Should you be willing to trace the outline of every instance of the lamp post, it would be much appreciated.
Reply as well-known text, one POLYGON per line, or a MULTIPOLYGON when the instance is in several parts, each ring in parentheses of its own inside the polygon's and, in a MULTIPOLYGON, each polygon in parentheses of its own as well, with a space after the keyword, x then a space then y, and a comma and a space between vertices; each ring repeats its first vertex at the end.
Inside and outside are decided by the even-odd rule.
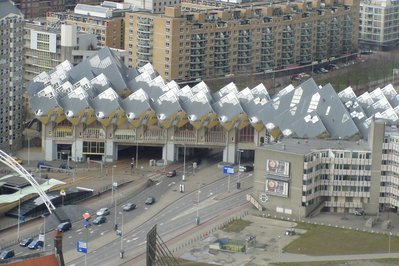
POLYGON ((240 189, 241 184, 240 183, 240 175, 241 159, 241 155, 243 152, 243 150, 238 150, 239 154, 239 165, 237 179, 237 189, 240 189))
POLYGON ((199 209, 199 200, 200 200, 199 196, 201 191, 200 192, 200 188, 201 184, 199 182, 198 186, 197 197, 197 204, 196 219, 196 224, 198 225, 200 224, 199 209))
POLYGON ((388 249, 388 253, 391 253, 391 240, 392 232, 389 232, 388 238, 389 237, 388 249))
POLYGON ((183 159, 183 171, 182 180, 185 181, 186 165, 186 145, 184 144, 183 143, 184 147, 183 154, 184 152, 183 159))
POLYGON ((20 194, 19 196, 18 213, 18 217, 17 232, 17 239, 19 242, 20 234, 20 228, 21 212, 21 207, 20 209, 21 201, 21 189, 19 189, 20 194))
POLYGON ((116 165, 113 165, 111 171, 111 175, 112 181, 111 180, 112 184, 111 182, 112 199, 112 204, 114 201, 114 168, 116 168, 116 165))
POLYGON ((45 237, 46 232, 45 225, 46 225, 45 220, 45 216, 46 218, 45 214, 42 215, 43 219, 43 251, 45 251, 46 247, 46 235, 45 237))
POLYGON ((123 227, 124 223, 123 220, 124 216, 123 212, 120 212, 122 220, 121 218, 121 233, 120 238, 121 236, 120 247, 120 258, 123 258, 124 253, 123 246, 123 239, 124 231, 123 227))
POLYGON ((136 170, 138 167, 138 141, 137 132, 137 128, 136 130, 136 170))
POLYGON ((164 174, 166 174, 166 170, 167 154, 167 130, 165 127, 165 158, 163 164, 164 162, 164 174))
POLYGON ((28 166, 30 166, 30 139, 28 136, 28 166))
POLYGON ((281 255, 281 250, 280 247, 281 249, 280 244, 281 236, 278 236, 278 256, 280 259, 281 255))
POLYGON ((114 201, 115 205, 114 206, 114 213, 115 211, 114 220, 114 227, 116 231, 117 228, 117 218, 116 220, 117 214, 117 200, 115 197, 114 201))

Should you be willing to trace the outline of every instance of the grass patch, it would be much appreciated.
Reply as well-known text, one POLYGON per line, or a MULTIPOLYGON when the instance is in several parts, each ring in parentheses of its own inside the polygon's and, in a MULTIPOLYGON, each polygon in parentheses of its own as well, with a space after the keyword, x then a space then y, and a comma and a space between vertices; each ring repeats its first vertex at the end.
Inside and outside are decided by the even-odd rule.
POLYGON ((399 265, 399 259, 375 259, 373 260, 365 260, 343 261, 330 261, 308 262, 300 262, 292 263, 294 262, 286 263, 271 263, 271 265, 280 266, 328 266, 357 265, 367 265, 382 266, 395 265, 399 265), (353 264, 350 263, 353 262, 353 264))
POLYGON ((252 222, 245 220, 234 220, 225 226, 225 227, 221 229, 226 232, 233 232, 237 233, 241 232, 244 228, 251 224, 252 222))
MULTIPOLYGON (((339 255, 356 254, 379 253, 387 253, 389 249, 389 239, 388 235, 379 234, 364 232, 317 225, 298 224, 298 228, 308 229, 308 231, 283 248, 284 252, 318 256, 325 255, 339 255)), ((399 252, 399 237, 395 236, 391 236, 391 252, 399 252)))

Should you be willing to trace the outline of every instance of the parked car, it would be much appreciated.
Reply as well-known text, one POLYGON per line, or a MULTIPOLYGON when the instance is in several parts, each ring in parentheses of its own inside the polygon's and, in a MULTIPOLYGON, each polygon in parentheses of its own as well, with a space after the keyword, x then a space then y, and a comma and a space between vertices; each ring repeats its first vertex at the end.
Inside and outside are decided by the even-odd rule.
POLYGON ((335 64, 331 63, 333 64, 329 64, 328 67, 331 69, 335 69, 335 70, 340 68, 335 64))
POLYGON ((169 171, 166 175, 168 177, 172 177, 176 176, 177 172, 176 174, 176 170, 171 170, 173 171, 169 171))
POLYGON ((146 200, 145 201, 146 206, 147 205, 151 205, 155 203, 156 199, 155 201, 155 197, 151 196, 148 196, 146 200))
POLYGON ((135 209, 136 208, 136 204, 132 203, 128 203, 124 205, 123 205, 122 209, 124 210, 122 211, 130 211, 135 209))
POLYGON ((287 228, 285 234, 285 235, 290 236, 292 236, 296 234, 295 229, 293 228, 287 228))
POLYGON ((74 168, 70 166, 66 163, 61 163, 63 164, 60 164, 59 168, 65 170, 71 170, 74 168))
POLYGON ((51 167, 51 166, 47 164, 43 161, 39 161, 37 164, 37 168, 40 169, 45 170, 43 169, 47 169, 47 171, 50 171, 50 168, 47 167, 51 167))
POLYGON ((96 214, 98 215, 96 216, 105 216, 110 214, 110 210, 107 208, 100 208, 102 209, 98 210, 96 214))
POLYGON ((22 164, 23 162, 24 161, 20 158, 15 156, 11 157, 19 164, 22 164))
POLYGON ((104 216, 98 216, 93 222, 93 224, 100 225, 98 224, 102 224, 106 222, 106 217, 104 216))
POLYGON ((67 222, 60 223, 57 227, 57 230, 61 232, 65 232, 71 229, 72 227, 72 226, 71 222, 67 221, 67 222))
POLYGON ((316 70, 315 68, 313 72, 317 74, 322 74, 323 73, 320 69, 316 68, 316 70))
POLYGON ((2 260, 11 258, 15 256, 15 254, 14 250, 8 249, 4 250, 0 253, 0 259, 2 260))
POLYGON ((364 210, 355 210, 354 213, 355 216, 361 216, 365 215, 365 214, 364 210))
POLYGON ((303 72, 297 75, 301 78, 308 78, 311 76, 308 74, 303 72))
POLYGON ((254 170, 254 167, 250 165, 242 165, 239 167, 239 171, 242 172, 250 172, 254 170))
POLYGON ((323 73, 328 73, 329 71, 328 70, 324 68, 320 68, 320 71, 323 73))
POLYGON ((300 81, 301 79, 302 78, 298 75, 293 75, 292 77, 291 75, 291 80, 294 81, 300 81))
POLYGON ((27 247, 33 240, 33 238, 26 238, 22 240, 22 241, 18 244, 23 247, 27 247))
POLYGON ((42 249, 44 245, 43 241, 39 240, 40 239, 36 239, 32 241, 28 246, 29 249, 42 249))

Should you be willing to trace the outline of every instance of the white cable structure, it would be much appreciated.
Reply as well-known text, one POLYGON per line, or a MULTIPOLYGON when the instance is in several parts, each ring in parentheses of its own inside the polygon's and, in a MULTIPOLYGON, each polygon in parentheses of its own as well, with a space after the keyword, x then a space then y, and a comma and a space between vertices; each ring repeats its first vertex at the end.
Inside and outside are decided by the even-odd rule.
POLYGON ((10 156, 6 153, 4 151, 0 150, 0 161, 12 169, 16 172, 22 177, 29 182, 32 186, 37 192, 45 204, 50 214, 52 213, 52 211, 56 209, 47 195, 31 174, 23 167, 10 156))

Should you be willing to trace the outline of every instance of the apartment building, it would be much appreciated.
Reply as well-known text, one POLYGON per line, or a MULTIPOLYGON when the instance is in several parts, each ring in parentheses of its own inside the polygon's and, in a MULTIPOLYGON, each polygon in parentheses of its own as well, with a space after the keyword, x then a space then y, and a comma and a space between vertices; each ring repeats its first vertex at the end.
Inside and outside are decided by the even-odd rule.
POLYGON ((395 48, 399 45, 399 2, 391 0, 370 0, 368 1, 361 1, 360 4, 359 38, 359 45, 361 49, 389 50, 395 48))
POLYGON ((50 71, 65 60, 69 60, 74 66, 97 51, 97 36, 94 34, 78 32, 76 25, 57 24, 48 24, 37 21, 27 21, 25 25, 24 45, 25 65, 24 81, 25 87, 35 77, 41 73, 50 71))
POLYGON ((181 7, 165 7, 165 14, 155 14, 143 12, 134 12, 126 13, 125 40, 125 46, 129 53, 129 67, 141 67, 150 61, 165 80, 194 80, 225 76, 240 73, 259 73, 276 69, 290 68, 328 61, 358 51, 358 27, 359 1, 327 1, 321 2, 316 0, 309 2, 270 4, 243 5, 226 9, 221 7, 182 2, 181 7))
POLYGON ((69 25, 76 25, 78 31, 90 33, 97 35, 97 45, 100 47, 109 47, 117 49, 124 49, 124 15, 126 11, 130 10, 130 4, 119 3, 107 1, 105 1, 100 5, 95 5, 77 4, 73 11, 63 12, 52 12, 47 14, 47 21, 53 23, 60 22, 69 25))
POLYGON ((22 14, 11 1, 5 0, 1 0, 0 3, 0 149, 9 152, 14 151, 21 147, 22 143, 24 124, 24 113, 23 88, 23 31, 24 19, 22 14))
POLYGON ((162 0, 125 0, 124 3, 128 3, 132 5, 135 9, 148 10, 153 13, 164 13, 165 11, 165 7, 170 6, 179 6, 179 5, 181 1, 179 0, 170 0, 166 1, 162 0))

